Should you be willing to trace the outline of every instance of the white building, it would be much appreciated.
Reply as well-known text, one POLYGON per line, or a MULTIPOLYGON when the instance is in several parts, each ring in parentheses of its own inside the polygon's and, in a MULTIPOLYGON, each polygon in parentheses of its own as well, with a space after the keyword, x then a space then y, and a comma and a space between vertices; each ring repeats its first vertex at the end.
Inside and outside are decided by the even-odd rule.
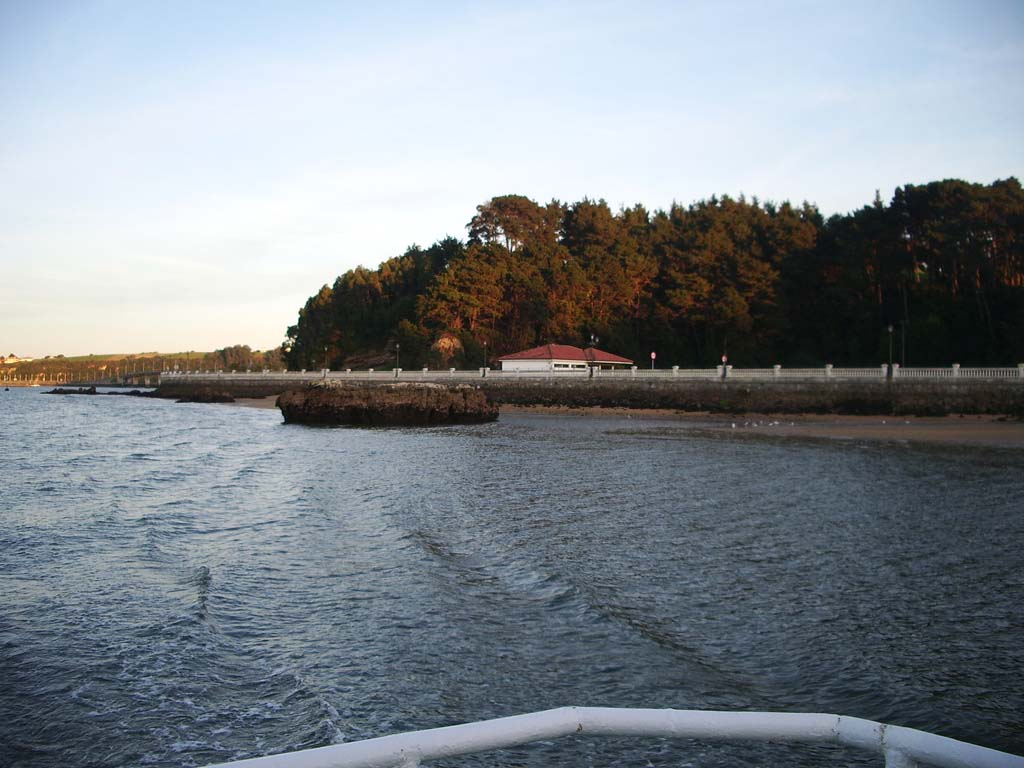
POLYGON ((550 344, 500 357, 501 371, 541 372, 560 372, 583 371, 593 367, 606 369, 631 366, 633 361, 629 359, 591 347, 584 349, 569 345, 550 344))

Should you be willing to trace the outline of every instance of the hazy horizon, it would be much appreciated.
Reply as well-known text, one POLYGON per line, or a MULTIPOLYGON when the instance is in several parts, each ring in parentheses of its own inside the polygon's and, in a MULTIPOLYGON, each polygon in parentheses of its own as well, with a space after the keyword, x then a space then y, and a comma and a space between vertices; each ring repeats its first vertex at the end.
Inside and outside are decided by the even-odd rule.
POLYGON ((461 238, 477 204, 513 192, 544 202, 603 198, 614 208, 640 203, 652 210, 723 194, 817 204, 826 215, 849 212, 902 185, 956 177, 981 183, 1024 174, 1024 6, 1010 2, 829 6, 790 2, 768 8, 754 3, 518 4, 514 7, 397 4, 375 9, 341 3, 114 4, 9 2, 0 7, 0 101, 5 117, 0 133, 0 353, 33 356, 211 350, 241 343, 261 350, 277 346, 308 296, 357 264, 372 268, 414 243, 426 246, 448 235, 461 238))

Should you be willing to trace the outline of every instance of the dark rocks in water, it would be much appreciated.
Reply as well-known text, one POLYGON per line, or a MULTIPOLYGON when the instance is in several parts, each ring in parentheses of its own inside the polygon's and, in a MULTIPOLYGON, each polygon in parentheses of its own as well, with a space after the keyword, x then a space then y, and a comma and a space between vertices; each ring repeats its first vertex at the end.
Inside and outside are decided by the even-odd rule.
POLYGON ((483 423, 497 420, 498 407, 483 390, 471 386, 422 383, 368 384, 363 385, 337 382, 319 382, 301 389, 286 391, 278 397, 276 403, 287 423, 323 425, 394 426, 422 426, 483 423))
POLYGON ((97 395, 96 386, 89 386, 91 387, 67 388, 56 388, 45 393, 45 394, 68 395, 97 395))
POLYGON ((225 391, 206 388, 200 388, 183 396, 176 400, 177 403, 230 403, 235 402, 235 398, 229 393, 225 391))
POLYGON ((97 392, 95 385, 90 387, 68 388, 56 388, 45 393, 46 394, 69 395, 96 395, 119 396, 142 397, 155 397, 155 393, 151 391, 144 391, 136 389, 126 392, 119 391, 103 392, 97 392))

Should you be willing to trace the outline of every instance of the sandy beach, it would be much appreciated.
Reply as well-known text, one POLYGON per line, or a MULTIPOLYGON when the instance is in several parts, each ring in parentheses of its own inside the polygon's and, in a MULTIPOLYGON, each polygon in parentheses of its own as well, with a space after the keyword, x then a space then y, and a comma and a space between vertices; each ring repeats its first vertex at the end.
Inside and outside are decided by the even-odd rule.
MULTIPOLYGON (((627 421, 638 420, 669 420, 698 431, 725 431, 746 437, 755 435, 843 440, 910 442, 1024 449, 1024 422, 991 415, 985 416, 974 415, 938 417, 865 416, 801 414, 797 415, 688 413, 664 409, 574 408, 503 405, 500 410, 503 415, 522 414, 576 418, 597 418, 627 421)), ((275 409, 276 396, 261 398, 240 398, 228 405, 266 409, 275 409)))
POLYGON ((276 408, 277 395, 272 395, 267 397, 257 398, 236 398, 233 402, 225 403, 226 405, 248 407, 264 409, 272 409, 276 408))
POLYGON ((628 420, 647 419, 671 420, 698 430, 728 431, 735 434, 846 440, 863 440, 982 446, 1010 448, 1024 448, 1024 422, 991 415, 974 415, 938 417, 868 416, 825 414, 741 414, 737 415, 681 412, 669 410, 637 410, 617 408, 566 408, 502 406, 501 413, 551 414, 566 417, 596 417, 628 420))

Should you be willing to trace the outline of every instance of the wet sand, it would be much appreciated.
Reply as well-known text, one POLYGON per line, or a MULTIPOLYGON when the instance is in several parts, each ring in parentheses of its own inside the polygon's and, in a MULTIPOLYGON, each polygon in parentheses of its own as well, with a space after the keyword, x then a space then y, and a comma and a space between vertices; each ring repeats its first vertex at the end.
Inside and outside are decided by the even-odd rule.
MULTIPOLYGON (((551 415, 566 418, 596 418, 630 420, 670 420, 697 430, 725 431, 745 436, 755 435, 843 440, 866 440, 998 447, 1024 449, 1024 422, 1003 417, 970 415, 964 416, 926 417, 824 415, 809 414, 791 415, 686 413, 667 409, 579 408, 502 405, 501 414, 551 415)), ((261 398, 240 398, 230 405, 268 409, 276 408, 276 396, 261 398)))
POLYGON ((249 407, 264 409, 272 409, 276 408, 276 395, 259 398, 236 398, 232 403, 226 403, 226 405, 249 407))
POLYGON ((669 410, 638 410, 619 408, 563 408, 523 406, 502 406, 501 413, 549 414, 564 417, 595 417, 628 420, 648 419, 671 420, 697 430, 725 431, 745 436, 757 434, 766 436, 904 442, 999 447, 1024 449, 1024 422, 998 416, 976 415, 934 417, 868 416, 817 414, 782 415, 756 414, 731 415, 681 412, 669 410))

